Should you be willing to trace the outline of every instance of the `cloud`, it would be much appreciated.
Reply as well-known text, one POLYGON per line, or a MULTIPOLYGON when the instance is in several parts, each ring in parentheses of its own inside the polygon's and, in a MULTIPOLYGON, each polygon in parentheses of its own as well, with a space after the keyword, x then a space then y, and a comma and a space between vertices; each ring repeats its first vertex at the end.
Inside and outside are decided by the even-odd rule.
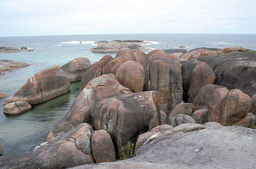
POLYGON ((252 28, 256 26, 256 24, 252 21, 256 19, 256 14, 253 9, 256 5, 255 0, 163 0, 106 0, 95 0, 93 1, 83 0, 6 0, 0 2, 0 36, 9 35, 31 35, 60 34, 89 34, 94 33, 98 34, 103 33, 231 33, 256 33, 252 28))

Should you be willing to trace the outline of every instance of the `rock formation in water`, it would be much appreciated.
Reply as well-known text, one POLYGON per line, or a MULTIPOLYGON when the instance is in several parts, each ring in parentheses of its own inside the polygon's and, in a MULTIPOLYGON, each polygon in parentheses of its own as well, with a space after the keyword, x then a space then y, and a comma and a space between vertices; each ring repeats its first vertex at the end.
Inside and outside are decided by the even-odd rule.
POLYGON ((24 47, 21 47, 17 49, 18 48, 6 47, 0 47, 0 53, 10 53, 25 52, 33 52, 34 50, 35 49, 30 49, 26 47, 22 46, 24 47))
POLYGON ((148 42, 145 42, 141 40, 115 40, 113 41, 109 41, 111 42, 105 41, 100 41, 96 42, 97 46, 97 47, 91 49, 91 52, 96 53, 117 53, 120 49, 125 48, 129 48, 133 50, 137 50, 138 49, 144 51, 146 51, 146 48, 145 48, 141 45, 148 44, 148 42))
MULTIPOLYGON (((162 50, 154 50, 147 54, 141 51, 124 48, 118 51, 114 59, 108 55, 89 67, 89 62, 84 58, 81 64, 85 73, 81 76, 80 67, 75 60, 62 67, 56 67, 39 73, 40 77, 52 71, 49 75, 60 77, 69 84, 70 80, 67 76, 67 72, 75 74, 71 75, 82 77, 81 92, 66 115, 54 125, 47 138, 48 142, 36 147, 34 151, 14 157, 0 157, 0 168, 64 168, 87 164, 76 168, 184 168, 252 168, 256 165, 255 160, 256 154, 252 150, 256 148, 254 142, 256 138, 255 130, 244 127, 256 128, 256 96, 253 72, 255 67, 254 62, 256 55, 254 51, 241 48, 221 49, 214 49, 202 48, 189 51, 179 58, 162 50), (123 161, 112 162, 119 159, 128 159, 123 161), (95 163, 106 162, 98 165, 91 165, 95 163)), ((60 87, 61 81, 56 84, 50 81, 48 86, 47 77, 37 81, 36 76, 14 95, 16 99, 7 99, 6 107, 14 111, 26 109, 26 103, 32 104, 39 103, 52 96, 54 92, 60 87)), ((58 78, 52 77, 53 81, 58 82, 58 78)))
POLYGON ((20 62, 18 62, 10 60, 0 60, 0 74, 3 74, 5 72, 11 71, 25 67, 27 67, 29 64, 24 63, 20 62))

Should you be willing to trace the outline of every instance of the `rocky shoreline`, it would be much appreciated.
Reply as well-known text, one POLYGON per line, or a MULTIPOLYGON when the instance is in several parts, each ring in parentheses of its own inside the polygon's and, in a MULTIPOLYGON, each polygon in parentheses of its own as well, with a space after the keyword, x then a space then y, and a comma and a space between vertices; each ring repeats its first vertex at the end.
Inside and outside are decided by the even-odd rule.
POLYGON ((0 53, 10 53, 25 52, 33 52, 34 50, 35 49, 30 49, 26 47, 15 48, 11 47, 0 47, 0 53))
POLYGON ((97 47, 91 49, 91 52, 96 53, 116 53, 122 48, 129 48, 133 50, 138 50, 145 51, 149 50, 144 47, 141 45, 149 44, 149 42, 147 42, 140 40, 115 40, 113 41, 100 41, 96 42, 97 47))
POLYGON ((65 168, 69 167, 82 168, 185 168, 252 168, 256 166, 255 158, 256 122, 256 81, 255 76, 256 66, 255 62, 256 52, 248 49, 240 48, 229 48, 221 49, 199 48, 187 52, 183 50, 173 51, 154 50, 146 54, 140 50, 133 50, 129 48, 121 48, 113 59, 109 54, 96 63, 91 65, 88 59, 84 58, 75 59, 63 66, 56 66, 42 71, 36 74, 27 81, 25 85, 12 96, 5 101, 5 113, 18 114, 28 110, 31 105, 38 104, 58 96, 69 91, 69 83, 74 81, 81 80, 80 93, 70 109, 53 127, 47 138, 47 142, 41 144, 28 153, 15 156, 6 156, 0 157, 0 168, 65 168), (183 53, 178 57, 172 53, 183 53))
POLYGON ((0 74, 3 74, 5 72, 11 71, 22 68, 29 66, 29 64, 21 62, 18 62, 10 60, 0 60, 0 74))

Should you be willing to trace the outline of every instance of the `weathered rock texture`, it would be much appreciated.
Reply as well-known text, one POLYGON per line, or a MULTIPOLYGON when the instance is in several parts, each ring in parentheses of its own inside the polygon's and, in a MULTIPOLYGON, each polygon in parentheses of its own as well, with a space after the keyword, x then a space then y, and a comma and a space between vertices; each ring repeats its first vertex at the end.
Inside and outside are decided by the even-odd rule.
POLYGON ((195 121, 191 116, 183 114, 179 114, 169 119, 169 124, 170 124, 174 127, 175 127, 182 124, 187 123, 196 123, 195 121))
POLYGON ((128 61, 120 65, 116 72, 116 79, 124 86, 130 89, 135 92, 143 91, 145 72, 143 67, 140 63, 130 60, 132 61, 128 61))
POLYGON ((193 105, 194 104, 196 108, 207 108, 209 111, 209 121, 215 121, 220 123, 223 125, 231 125, 243 118, 246 114, 250 112, 252 103, 252 101, 250 97, 244 93, 237 89, 231 90, 230 91, 226 88, 221 86, 209 84, 201 88, 199 92, 195 97, 193 101, 193 105))
POLYGON ((85 86, 86 86, 88 82, 94 78, 99 76, 103 74, 103 67, 109 62, 113 59, 111 55, 105 55, 101 60, 97 62, 90 66, 88 70, 82 75, 82 77, 80 85, 80 90, 82 91, 85 86))
POLYGON ((0 74, 1 74, 8 71, 12 71, 16 69, 20 69, 21 68, 26 67, 30 64, 22 63, 23 62, 18 62, 10 60, 0 60, 0 74))
POLYGON ((0 93, 0 99, 7 97, 9 95, 3 94, 5 93, 0 93))
POLYGON ((141 92, 130 94, 125 94, 105 99, 100 102, 96 105, 96 109, 92 112, 91 117, 92 115, 91 122, 92 126, 96 129, 105 129, 111 136, 119 148, 129 143, 127 142, 134 141, 131 139, 136 139, 137 135, 142 131, 148 129, 151 124, 153 118, 156 113, 157 115, 157 110, 155 104, 156 94, 150 90, 146 92, 141 92))
POLYGON ((47 169, 58 168, 66 168, 86 164, 94 163, 92 156, 91 149, 91 143, 90 141, 93 130, 89 124, 85 123, 81 123, 75 128, 74 128, 63 136, 63 137, 45 145, 46 146, 38 146, 34 151, 26 153, 21 155, 13 156, 4 156, 0 158, 0 168, 10 168, 15 169, 24 168, 28 169, 41 168, 47 169))
POLYGON ((10 53, 25 52, 32 52, 35 50, 31 49, 30 49, 26 47, 15 48, 11 47, 0 47, 0 53, 10 53))
POLYGON ((119 50, 115 58, 111 61, 106 64, 103 68, 103 74, 110 73, 116 74, 116 72, 119 66, 123 63, 130 60, 136 60, 136 58, 134 54, 131 49, 126 48, 122 48, 124 49, 119 50))
POLYGON ((70 82, 75 82, 81 80, 83 73, 89 68, 91 64, 89 59, 88 58, 80 57, 72 60, 66 64, 62 66, 62 68, 66 74, 66 75, 70 82))
POLYGON ((17 115, 25 112, 31 109, 31 105, 25 101, 17 101, 9 103, 4 106, 4 110, 3 113, 7 115, 17 115))
POLYGON ((213 71, 209 65, 204 62, 199 62, 198 60, 194 59, 193 60, 189 60, 182 64, 182 73, 183 81, 184 97, 183 97, 185 101, 189 100, 190 101, 192 100, 194 96, 200 88, 208 84, 213 84, 215 79, 215 75, 213 71))
POLYGON ((199 59, 207 63, 212 68, 216 75, 215 84, 221 85, 226 87, 230 89, 238 89, 247 94, 251 96, 253 96, 256 92, 256 76, 255 78, 256 70, 256 52, 240 52, 236 53, 229 53, 220 55, 204 57, 203 57, 199 59))
POLYGON ((48 69, 46 69, 38 73, 37 73, 32 77, 28 79, 24 86, 21 87, 12 97, 8 98, 5 102, 5 104, 8 103, 19 100, 23 100, 29 103, 30 104, 37 104, 42 103, 56 97, 66 93, 69 91, 69 81, 66 77, 64 71, 59 66, 55 66, 48 69))
MULTIPOLYGON (((66 93, 69 92, 69 88, 70 84, 63 70, 59 66, 55 66, 48 69, 46 69, 38 73, 37 73, 32 77, 28 79, 24 86, 23 86, 11 97, 6 100, 3 104, 5 108, 5 112, 9 114, 17 114, 18 112, 16 110, 22 107, 26 107, 26 111, 29 106, 26 105, 27 103, 31 105, 36 104, 42 103, 49 100, 66 93), (16 101, 23 101, 22 106, 18 106, 22 104, 16 101), (14 107, 13 108, 14 112, 11 112, 11 111, 10 107, 14 107), (15 104, 11 106, 10 105, 10 104, 11 103, 15 104), (16 109, 15 106, 13 106, 16 105, 16 109)), ((22 109, 19 113, 23 113, 25 109, 22 109)))
POLYGON ((153 90, 157 91, 157 101, 158 99, 157 105, 160 109, 169 114, 170 110, 171 110, 178 104, 182 101, 183 90, 182 85, 182 77, 181 68, 179 62, 177 58, 169 57, 164 51, 160 50, 153 50, 148 54, 147 59, 144 66, 145 72, 145 89, 148 90, 153 90))
POLYGON ((102 41, 96 42, 97 46, 96 48, 92 48, 91 51, 91 52, 98 53, 116 53, 122 48, 129 48, 133 50, 137 50, 138 49, 143 51, 147 50, 141 45, 146 44, 149 42, 145 42, 140 40, 117 40, 109 42, 107 41, 102 41))
POLYGON ((80 123, 85 122, 89 122, 91 118, 91 113, 95 112, 95 107, 98 102, 103 99, 106 98, 126 93, 131 93, 131 91, 123 86, 116 80, 114 75, 112 74, 105 74, 95 78, 88 83, 81 92, 73 104, 71 108, 68 112, 60 121, 55 124, 48 137, 48 141, 52 140, 56 137, 68 131, 75 126, 80 123))
POLYGON ((97 165, 86 165, 74 168, 76 169, 98 169, 102 168, 106 169, 115 168, 126 168, 130 169, 134 168, 153 169, 157 168, 176 169, 196 169, 200 168, 209 169, 242 169, 246 168, 251 169, 255 168, 256 164, 255 158, 256 154, 254 150, 256 147, 255 143, 256 135, 255 130, 241 127, 218 127, 207 128, 199 131, 188 132, 184 131, 163 134, 141 146, 140 146, 136 152, 136 156, 131 159, 110 163, 104 163, 97 165))
POLYGON ((96 163, 104 162, 108 162, 115 161, 116 159, 114 145, 110 136, 106 130, 98 130, 94 132, 92 136, 91 143, 93 157, 96 163))

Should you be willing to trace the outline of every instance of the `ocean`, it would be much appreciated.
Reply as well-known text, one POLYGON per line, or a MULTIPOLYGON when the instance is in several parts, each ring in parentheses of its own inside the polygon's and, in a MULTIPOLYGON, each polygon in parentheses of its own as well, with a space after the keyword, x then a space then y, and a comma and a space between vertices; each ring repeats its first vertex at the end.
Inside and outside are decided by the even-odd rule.
MULTIPOLYGON (((117 34, 113 35, 69 35, 47 36, 8 37, 0 37, 0 46, 5 46, 17 48, 25 46, 36 50, 33 52, 9 53, 0 53, 0 59, 6 59, 24 62, 30 64, 30 66, 0 75, 0 92, 7 94, 10 96, 16 92, 22 85, 24 85, 27 79, 37 72, 55 65, 62 65, 77 57, 86 57, 90 59, 91 63, 95 63, 105 55, 103 54, 90 53, 90 49, 95 46, 95 41, 129 40, 142 40, 152 42, 145 47, 153 49, 175 49, 180 47, 178 46, 185 46, 187 50, 200 47, 222 48, 227 47, 243 47, 256 50, 256 35, 247 35, 195 34, 117 34)), ((46 141, 46 137, 49 131, 52 127, 61 117, 65 115, 79 93, 79 83, 75 83, 71 85, 71 92, 47 102, 33 107, 32 110, 19 116, 12 117, 4 115, 2 103, 6 98, 0 100, 0 144, 2 147, 4 155, 13 155, 23 153, 30 150, 41 143, 46 141)))

